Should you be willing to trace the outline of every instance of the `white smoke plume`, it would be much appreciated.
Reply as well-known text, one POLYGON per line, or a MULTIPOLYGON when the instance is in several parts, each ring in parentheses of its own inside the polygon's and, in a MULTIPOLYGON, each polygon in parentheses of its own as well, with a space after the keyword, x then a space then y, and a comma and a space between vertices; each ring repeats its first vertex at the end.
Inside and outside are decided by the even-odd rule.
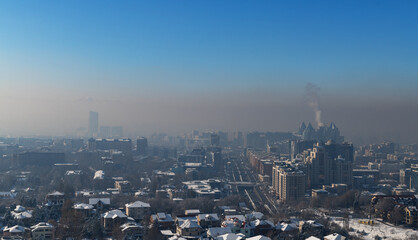
POLYGON ((320 89, 318 86, 312 83, 308 83, 305 88, 305 92, 307 99, 308 104, 310 108, 314 111, 315 115, 315 119, 318 127, 320 127, 324 125, 321 119, 321 112, 320 105, 319 101, 320 101, 319 93, 318 93, 320 89))

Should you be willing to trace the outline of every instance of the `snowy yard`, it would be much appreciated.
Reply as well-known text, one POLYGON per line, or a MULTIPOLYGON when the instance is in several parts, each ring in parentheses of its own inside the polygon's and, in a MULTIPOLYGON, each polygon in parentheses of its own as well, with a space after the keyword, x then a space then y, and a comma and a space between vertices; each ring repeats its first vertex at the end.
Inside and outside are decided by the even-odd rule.
MULTIPOLYGON (((407 239, 413 237, 418 240, 418 231, 397 227, 390 226, 376 221, 374 226, 357 223, 361 219, 350 219, 349 225, 351 230, 350 233, 352 235, 356 235, 361 238, 367 240, 373 240, 377 235, 383 239, 407 239)), ((343 221, 339 219, 334 219, 333 221, 343 227, 343 221)))

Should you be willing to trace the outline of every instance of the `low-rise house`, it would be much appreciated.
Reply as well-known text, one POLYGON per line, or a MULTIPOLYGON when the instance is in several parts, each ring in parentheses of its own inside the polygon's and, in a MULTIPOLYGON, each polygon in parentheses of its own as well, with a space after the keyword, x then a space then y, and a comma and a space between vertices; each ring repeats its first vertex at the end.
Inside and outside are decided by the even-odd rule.
POLYGON ((185 210, 185 215, 188 216, 196 216, 200 214, 200 210, 198 209, 187 209, 189 210, 185 210))
POLYGON ((199 225, 203 228, 209 228, 216 227, 220 227, 220 220, 217 214, 216 213, 212 213, 210 214, 200 214, 196 216, 199 225))
POLYGON ((214 228, 209 228, 206 232, 208 238, 212 240, 217 239, 218 236, 223 235, 229 233, 231 233, 231 229, 228 227, 212 227, 214 228))
POLYGON ((89 200, 89 204, 94 206, 94 210, 95 209, 100 213, 109 209, 110 207, 110 198, 90 198, 89 200))
POLYGON ((131 192, 132 188, 131 190, 131 183, 129 181, 123 180, 125 181, 115 181, 115 188, 121 193, 127 193, 131 192))
POLYGON ((404 208, 405 218, 405 223, 411 226, 418 226, 418 210, 416 206, 409 206, 404 208))
POLYGON ((16 197, 16 193, 12 192, 0 192, 0 199, 14 199, 16 197))
POLYGON ((110 232, 112 231, 114 227, 119 226, 127 222, 128 218, 122 211, 118 210, 111 210, 101 215, 102 225, 105 230, 105 231, 110 232))
POLYGON ((194 223, 198 224, 197 219, 195 216, 191 216, 181 215, 179 216, 177 216, 175 220, 175 223, 177 227, 182 225, 184 222, 188 220, 191 221, 196 222, 194 223))
POLYGON ((271 240, 271 238, 261 235, 259 235, 245 239, 248 240, 271 240))
POLYGON ((186 238, 177 236, 173 236, 169 238, 167 239, 169 240, 188 240, 186 238))
POLYGON ((283 232, 293 232, 293 231, 297 232, 299 230, 298 226, 294 223, 288 222, 281 222, 276 225, 276 230, 283 232))
POLYGON ((339 234, 335 233, 332 234, 328 235, 324 237, 324 240, 344 240, 347 238, 339 234))
POLYGON ((305 239, 306 240, 321 240, 321 239, 314 236, 311 236, 305 239))
POLYGON ((64 193, 62 193, 60 192, 57 191, 47 194, 45 199, 47 207, 48 206, 62 206, 64 203, 65 197, 64 193))
POLYGON ((226 233, 228 234, 221 235, 216 238, 216 240, 241 240, 245 239, 245 236, 244 235, 239 233, 240 234, 232 233, 226 233))
POLYGON ((26 236, 26 232, 29 230, 24 227, 19 225, 14 225, 16 226, 9 227, 5 227, 3 230, 3 237, 22 237, 22 238, 26 236))
POLYGON ((252 229, 251 225, 246 223, 245 221, 245 217, 242 215, 235 215, 237 216, 233 216, 225 217, 225 219, 222 223, 221 226, 224 227, 228 227, 230 228, 232 233, 236 233, 236 234, 240 233, 244 235, 246 237, 250 237, 252 233, 252 229))
POLYGON ((91 217, 93 214, 93 212, 94 206, 90 204, 80 203, 78 204, 74 204, 74 207, 73 205, 74 210, 80 213, 81 213, 87 218, 91 217))
POLYGON ((171 215, 172 214, 160 213, 156 213, 158 214, 151 215, 150 218, 150 223, 157 226, 161 230, 174 230, 175 228, 175 224, 174 220, 171 215))
POLYGON ((250 221, 253 221, 259 219, 263 219, 264 215, 263 213, 259 212, 254 212, 246 214, 245 213, 245 218, 250 221))
POLYGON ((39 223, 33 226, 31 226, 31 235, 33 240, 43 240, 54 239, 54 226, 48 223, 42 222, 39 223))
POLYGON ((202 234, 203 232, 203 228, 199 225, 198 225, 196 221, 193 221, 188 219, 181 224, 182 225, 177 226, 177 234, 181 236, 197 236, 202 234))
POLYGON ((149 215, 150 205, 151 204, 140 201, 135 201, 137 202, 126 204, 125 207, 127 216, 134 218, 136 220, 142 220, 144 216, 149 215))
POLYGON ((144 234, 144 227, 137 223, 133 222, 129 222, 120 226, 121 232, 123 233, 124 239, 142 239, 144 234))
POLYGON ((251 226, 253 230, 253 234, 256 235, 266 235, 270 232, 275 230, 275 226, 274 225, 271 221, 267 220, 262 220, 258 219, 256 220, 251 222, 251 226))
POLYGON ((309 220, 307 221, 303 221, 299 222, 299 232, 302 233, 309 233, 309 235, 317 236, 321 237, 324 236, 324 226, 321 224, 313 220, 309 220))
POLYGON ((292 221, 286 221, 278 222, 276 226, 276 231, 279 232, 280 238, 283 239, 292 239, 296 237, 299 233, 299 229, 298 226, 299 222, 298 220, 294 220, 292 221))
POLYGON ((29 210, 25 210, 27 209, 20 205, 17 205, 13 211, 11 211, 11 214, 15 220, 19 220, 20 221, 24 224, 29 224, 33 216, 32 217, 32 212, 34 211, 29 210))

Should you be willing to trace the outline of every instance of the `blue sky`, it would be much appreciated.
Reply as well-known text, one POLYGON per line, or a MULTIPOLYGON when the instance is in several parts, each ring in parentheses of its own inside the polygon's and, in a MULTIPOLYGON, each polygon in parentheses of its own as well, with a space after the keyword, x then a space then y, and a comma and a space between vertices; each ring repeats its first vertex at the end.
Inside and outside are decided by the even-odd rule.
MULTIPOLYGON (((418 38, 417 1, 147 1, 1 1, 0 9, 0 61, 8 67, 5 71, 6 78, 14 78, 17 69, 35 71, 42 77, 41 83, 58 87, 67 87, 77 83, 92 87, 100 83, 104 88, 118 86, 129 88, 136 87, 158 88, 165 85, 173 89, 229 88, 262 86, 284 88, 298 88, 309 82, 314 82, 324 88, 339 89, 377 84, 389 88, 397 87, 407 91, 411 85, 417 88, 418 38)), ((19 81, 32 81, 28 78, 19 81)))
MULTIPOLYGON (((407 133, 418 119, 417 105, 418 75, 418 1, 152 1, 0 1, 0 109, 10 117, 0 120, 0 132, 25 126, 41 131, 50 128, 70 130, 85 125, 89 110, 96 110, 112 124, 125 125, 133 129, 143 126, 157 130, 163 125, 168 129, 168 122, 161 121, 154 126, 155 118, 150 117, 138 126, 131 122, 110 118, 115 115, 106 104, 112 102, 113 109, 122 109, 123 104, 147 102, 153 109, 140 109, 130 118, 143 117, 143 113, 154 114, 160 118, 177 119, 170 127, 180 126, 186 117, 200 113, 182 109, 187 103, 191 109, 203 109, 198 120, 203 125, 186 123, 197 128, 222 128, 225 121, 221 116, 205 123, 205 112, 216 111, 216 106, 225 105, 219 116, 235 112, 237 116, 229 116, 231 129, 288 130, 295 128, 306 118, 314 119, 312 112, 302 106, 306 83, 313 83, 319 87, 322 101, 330 103, 342 101, 341 105, 323 107, 322 111, 326 122, 335 121, 343 105, 354 111, 363 103, 370 108, 361 110, 382 109, 382 111, 366 118, 373 125, 377 117, 386 116, 404 106, 410 106, 403 113, 397 112, 400 118, 409 120, 408 124, 394 121, 406 127, 400 135, 407 133), (263 114, 264 108, 266 113, 272 109, 283 110, 298 109, 307 113, 294 112, 286 119, 282 116, 270 116, 270 120, 253 119, 244 112, 263 114), (53 119, 63 125, 44 124, 44 116, 52 113, 42 110, 36 120, 28 125, 23 119, 34 117, 38 113, 36 106, 57 110, 53 119), (74 111, 72 123, 68 124, 63 108, 74 111), (212 95, 223 101, 206 105, 212 95), (387 106, 393 100, 392 109, 376 108, 377 103, 387 106), (154 109, 166 109, 170 114, 165 114, 154 109), (240 106, 241 101, 251 107, 240 106), (249 119, 240 125, 242 118, 249 119), (251 125, 256 120, 258 125, 251 125)), ((349 117, 339 119, 343 126, 351 121, 349 117)), ((118 115, 130 114, 135 105, 125 112, 119 110, 118 115)), ((383 123, 374 133, 389 129, 383 123)), ((346 129, 354 131, 354 125, 346 129)))

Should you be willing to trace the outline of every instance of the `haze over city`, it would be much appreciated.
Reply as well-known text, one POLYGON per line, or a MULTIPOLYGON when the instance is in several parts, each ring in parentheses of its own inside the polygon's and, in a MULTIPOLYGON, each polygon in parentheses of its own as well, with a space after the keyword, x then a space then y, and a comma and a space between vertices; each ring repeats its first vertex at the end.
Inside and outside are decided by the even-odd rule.
POLYGON ((133 136, 162 132, 177 134, 198 130, 247 131, 295 131, 303 120, 317 126, 315 113, 306 90, 307 86, 315 86, 322 121, 328 124, 334 121, 350 142, 374 142, 389 140, 405 143, 417 143, 418 129, 417 79, 418 47, 416 3, 412 1, 316 2, 297 1, 287 2, 266 1, 263 5, 248 1, 186 1, 179 3, 171 1, 144 2, 80 1, 65 2, 47 1, 2 1, 0 5, 0 111, 0 134, 5 136, 44 135, 75 135, 78 128, 87 128, 89 110, 100 112, 100 125, 117 125, 133 136))

